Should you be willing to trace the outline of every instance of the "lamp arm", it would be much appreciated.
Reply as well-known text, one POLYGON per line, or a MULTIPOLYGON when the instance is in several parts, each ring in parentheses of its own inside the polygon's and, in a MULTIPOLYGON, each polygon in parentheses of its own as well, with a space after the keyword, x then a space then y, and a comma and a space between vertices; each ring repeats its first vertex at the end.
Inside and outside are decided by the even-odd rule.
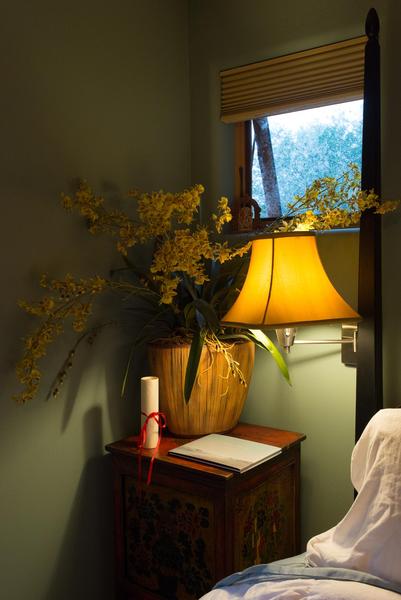
POLYGON ((320 340, 303 340, 295 339, 296 332, 296 328, 286 328, 276 329, 277 338, 279 343, 287 353, 289 353, 291 346, 295 344, 353 344, 353 351, 357 352, 357 337, 358 329, 357 325, 347 326, 347 328, 351 330, 352 336, 343 337, 340 339, 330 340, 326 339, 320 340))
POLYGON ((353 339, 323 340, 300 340, 296 339, 293 344, 343 344, 354 343, 353 339))

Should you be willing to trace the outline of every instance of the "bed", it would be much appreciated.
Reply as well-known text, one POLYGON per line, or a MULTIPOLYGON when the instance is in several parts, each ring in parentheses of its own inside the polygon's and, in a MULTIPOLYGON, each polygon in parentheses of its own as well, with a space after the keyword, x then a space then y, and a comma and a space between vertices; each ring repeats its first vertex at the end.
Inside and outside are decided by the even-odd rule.
POLYGON ((400 600, 401 588, 380 578, 374 577, 355 571, 346 569, 316 568, 300 566, 303 560, 302 556, 293 558, 297 561, 290 565, 281 565, 277 562, 262 566, 252 567, 250 572, 236 575, 230 580, 223 580, 214 590, 203 596, 202 600, 237 600, 241 599, 260 600, 400 600), (304 573, 309 569, 311 573, 304 573))
POLYGON ((295 579, 290 581, 266 582, 257 583, 251 586, 244 584, 236 585, 230 588, 218 589, 205 595, 202 600, 235 600, 239 599, 260 600, 363 600, 399 600, 400 596, 398 593, 363 583, 348 581, 311 579, 295 579))
POLYGON ((371 419, 354 448, 351 459, 351 479, 358 495, 344 518, 334 527, 310 539, 304 554, 265 565, 257 565, 223 579, 201 600, 236 600, 240 598, 259 600, 401 600, 401 409, 381 409, 371 419))

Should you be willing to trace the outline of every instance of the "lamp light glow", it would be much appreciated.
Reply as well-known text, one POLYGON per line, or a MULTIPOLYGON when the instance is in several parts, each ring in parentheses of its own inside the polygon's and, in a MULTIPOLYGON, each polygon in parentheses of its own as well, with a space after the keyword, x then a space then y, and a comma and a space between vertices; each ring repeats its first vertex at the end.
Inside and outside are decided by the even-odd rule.
POLYGON ((332 284, 322 265, 316 243, 316 234, 309 232, 297 232, 289 234, 273 234, 267 237, 254 240, 252 244, 252 251, 249 268, 244 285, 237 299, 222 320, 223 324, 237 325, 269 329, 292 327, 299 325, 322 323, 356 321, 361 319, 358 313, 341 297, 332 284))

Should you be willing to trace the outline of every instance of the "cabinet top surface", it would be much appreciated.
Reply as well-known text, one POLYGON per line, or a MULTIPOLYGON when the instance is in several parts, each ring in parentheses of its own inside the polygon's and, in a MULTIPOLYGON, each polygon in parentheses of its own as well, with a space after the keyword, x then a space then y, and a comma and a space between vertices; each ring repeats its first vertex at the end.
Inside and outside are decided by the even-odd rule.
MULTIPOLYGON (((171 435, 163 435, 160 445, 156 452, 154 449, 142 449, 141 455, 145 461, 148 460, 155 454, 155 461, 159 461, 192 470, 207 473, 220 478, 229 479, 236 475, 231 471, 168 455, 168 451, 192 440, 185 438, 178 438, 171 435)), ((261 426, 243 423, 239 423, 234 429, 226 434, 231 436, 276 446, 284 450, 298 445, 306 437, 304 434, 261 426)), ((131 436, 122 440, 107 445, 105 449, 113 454, 138 457, 139 451, 137 447, 138 436, 131 436)))

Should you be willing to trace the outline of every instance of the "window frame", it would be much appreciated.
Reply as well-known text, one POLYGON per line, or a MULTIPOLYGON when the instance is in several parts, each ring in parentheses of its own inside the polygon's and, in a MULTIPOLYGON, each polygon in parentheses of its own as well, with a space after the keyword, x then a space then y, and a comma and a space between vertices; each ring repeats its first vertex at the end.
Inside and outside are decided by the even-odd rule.
MULTIPOLYGON (((251 210, 252 167, 250 159, 252 153, 251 120, 255 118, 343 102, 364 98, 364 50, 368 36, 357 37, 237 67, 225 69, 220 72, 221 94, 221 121, 235 124, 235 157, 233 214, 237 215, 243 202, 247 203, 247 211, 251 210)), ((274 217, 260 219, 258 214, 252 229, 259 229, 274 221, 274 217)), ((234 219, 232 230, 240 231, 240 229, 234 219)))

